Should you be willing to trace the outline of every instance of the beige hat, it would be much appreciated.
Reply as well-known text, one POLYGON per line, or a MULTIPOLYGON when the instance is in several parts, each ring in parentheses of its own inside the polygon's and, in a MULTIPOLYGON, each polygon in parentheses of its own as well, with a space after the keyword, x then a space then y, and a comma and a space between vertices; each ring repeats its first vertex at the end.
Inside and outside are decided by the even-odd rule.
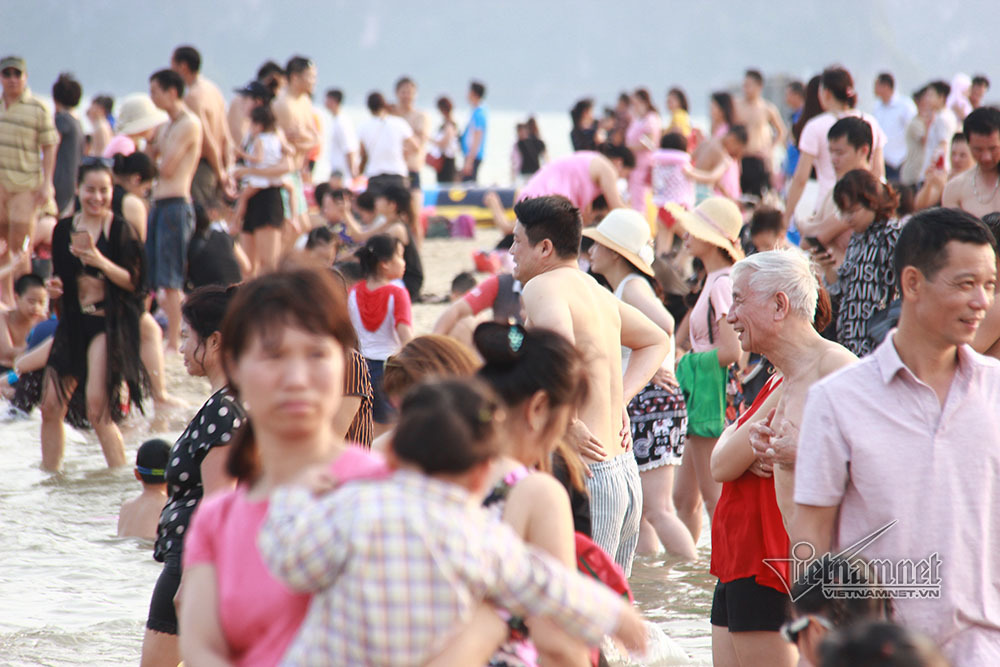
POLYGON ((137 93, 126 97, 121 101, 116 128, 118 133, 126 135, 136 135, 169 121, 167 113, 157 108, 147 94, 137 93))
POLYGON ((619 208, 610 211, 596 227, 584 229, 583 235, 619 254, 636 268, 651 277, 655 276, 651 266, 654 258, 654 252, 649 224, 639 212, 626 208, 619 208))
POLYGON ((723 249, 737 262, 745 257, 740 242, 740 234, 743 224, 743 218, 739 207, 728 198, 714 196, 706 199, 692 211, 688 211, 681 206, 669 202, 665 207, 682 228, 692 236, 723 249))

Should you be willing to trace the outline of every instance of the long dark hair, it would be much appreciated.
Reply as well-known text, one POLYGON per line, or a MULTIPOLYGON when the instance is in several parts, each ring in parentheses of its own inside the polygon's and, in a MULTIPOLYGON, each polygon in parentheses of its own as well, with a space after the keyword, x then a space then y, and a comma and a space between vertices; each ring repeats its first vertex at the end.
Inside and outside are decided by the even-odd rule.
MULTIPOLYGON (((223 366, 233 392, 238 398, 239 388, 231 384, 232 370, 256 338, 290 326, 299 327, 311 333, 333 337, 342 347, 346 355, 353 345, 355 335, 348 313, 343 289, 339 288, 329 271, 298 268, 289 268, 262 276, 240 287, 230 304, 221 326, 221 349, 223 366)), ((227 473, 243 482, 255 479, 259 470, 258 454, 251 419, 247 419, 233 437, 227 462, 227 473)))
POLYGON ((806 87, 804 105, 799 118, 793 125, 792 129, 792 133, 796 145, 798 145, 799 139, 806 123, 813 118, 824 112, 819 100, 819 89, 821 80, 821 76, 817 75, 810 79, 806 87))
POLYGON ((711 94, 711 100, 716 103, 723 115, 724 121, 727 125, 732 126, 734 122, 734 106, 732 96, 728 93, 723 91, 719 91, 711 94))

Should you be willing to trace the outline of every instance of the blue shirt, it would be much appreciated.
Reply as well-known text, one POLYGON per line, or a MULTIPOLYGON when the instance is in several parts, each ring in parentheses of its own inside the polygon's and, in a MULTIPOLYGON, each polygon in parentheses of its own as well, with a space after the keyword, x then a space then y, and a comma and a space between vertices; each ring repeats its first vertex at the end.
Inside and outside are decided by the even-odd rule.
MULTIPOLYGON (((787 153, 785 164, 785 172, 786 176, 790 177, 794 174, 799 158, 799 150, 793 136, 789 130, 787 153)), ((790 116, 791 125, 795 124, 801 116, 803 110, 799 109, 790 116)))
POLYGON ((464 154, 468 154, 473 132, 478 129, 482 132, 480 144, 475 158, 479 160, 483 160, 484 151, 486 140, 487 114, 486 108, 481 105, 474 109, 467 125, 461 137, 461 146, 464 154))

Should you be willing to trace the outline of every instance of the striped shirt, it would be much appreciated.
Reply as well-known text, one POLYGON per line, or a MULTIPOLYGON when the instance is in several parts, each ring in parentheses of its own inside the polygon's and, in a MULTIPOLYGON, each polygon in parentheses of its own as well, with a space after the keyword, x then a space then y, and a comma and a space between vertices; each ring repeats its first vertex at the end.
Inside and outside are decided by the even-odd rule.
POLYGON ((42 185, 43 175, 40 153, 41 147, 58 145, 59 141, 52 114, 42 101, 26 89, 21 97, 9 106, 0 103, 0 186, 10 192, 22 192, 34 190, 42 185))
POLYGON ((344 396, 352 396, 361 398, 361 403, 345 436, 345 441, 359 445, 366 449, 370 449, 373 438, 373 391, 368 366, 364 358, 358 350, 352 349, 349 355, 345 376, 344 396))
POLYGON ((272 494, 267 518, 258 536, 259 551, 272 573, 294 590, 315 592, 311 607, 282 665, 420 665, 441 649, 441 642, 468 618, 476 604, 485 598, 517 615, 549 617, 571 634, 595 645, 616 628, 624 601, 607 587, 568 570, 546 554, 525 545, 509 527, 490 517, 462 487, 402 469, 386 480, 350 483, 336 492, 317 499, 305 488, 281 487, 272 494))

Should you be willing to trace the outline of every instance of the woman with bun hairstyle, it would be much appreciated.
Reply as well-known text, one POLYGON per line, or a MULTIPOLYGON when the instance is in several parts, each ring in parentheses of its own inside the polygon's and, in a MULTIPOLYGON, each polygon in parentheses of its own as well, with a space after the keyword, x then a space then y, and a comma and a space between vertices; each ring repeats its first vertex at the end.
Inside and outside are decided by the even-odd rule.
MULTIPOLYGON (((525 542, 541 548, 572 570, 575 566, 574 518, 567 489, 548 473, 552 470, 554 455, 566 462, 582 489, 582 466, 576 454, 565 449, 560 443, 572 415, 586 397, 588 385, 582 355, 562 335, 543 329, 526 330, 520 325, 485 323, 475 329, 474 342, 485 363, 478 373, 506 404, 504 450, 493 466, 489 492, 484 504, 510 525, 525 542)), ((545 664, 588 665, 588 651, 585 645, 570 638, 550 622, 539 619, 529 619, 522 629, 529 637, 509 638, 495 655, 491 665, 536 665, 540 653, 545 664)), ((516 627, 518 619, 512 619, 511 628, 516 627)))
POLYGON ((885 173, 883 151, 888 139, 874 116, 855 109, 858 98, 851 75, 844 67, 835 66, 825 69, 820 77, 819 102, 824 111, 807 122, 802 128, 798 141, 800 156, 787 194, 786 217, 795 211, 810 175, 811 170, 815 168, 817 184, 817 204, 823 201, 836 182, 836 175, 829 149, 827 135, 831 127, 840 119, 849 116, 860 117, 870 124, 872 129, 873 145, 870 164, 872 173, 879 179, 884 179, 885 173))
MULTIPOLYGON (((660 289, 651 266, 654 254, 649 226, 642 214, 626 209, 614 209, 596 227, 584 230, 583 235, 596 241, 589 250, 592 272, 604 276, 617 298, 639 310, 661 328, 670 338, 670 350, 660 369, 647 385, 628 405, 634 452, 638 466, 643 496, 638 553, 655 554, 661 542, 670 554, 688 560, 696 559, 695 545, 691 534, 677 516, 672 500, 674 471, 681 464, 687 430, 687 406, 675 377, 674 319, 657 296, 656 290, 660 289)), ((623 368, 627 366, 630 350, 622 347, 623 368)))
POLYGON ((363 277, 351 290, 348 299, 348 309, 351 321, 358 336, 359 348, 368 365, 373 391, 373 416, 375 423, 374 435, 377 437, 386 431, 395 414, 382 389, 385 360, 413 338, 411 304, 410 295, 401 283, 406 267, 404 256, 404 244, 397 238, 384 233, 370 238, 355 254, 360 263, 363 277))

